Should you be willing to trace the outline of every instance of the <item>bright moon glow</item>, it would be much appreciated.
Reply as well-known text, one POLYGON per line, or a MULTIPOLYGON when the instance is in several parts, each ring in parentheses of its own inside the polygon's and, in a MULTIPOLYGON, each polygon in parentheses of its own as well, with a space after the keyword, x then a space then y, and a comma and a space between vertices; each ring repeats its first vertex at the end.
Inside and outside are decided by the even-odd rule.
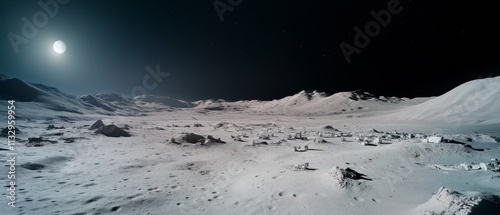
POLYGON ((66 46, 64 42, 60 40, 56 41, 53 45, 53 48, 56 53, 61 54, 65 52, 66 48, 66 46))

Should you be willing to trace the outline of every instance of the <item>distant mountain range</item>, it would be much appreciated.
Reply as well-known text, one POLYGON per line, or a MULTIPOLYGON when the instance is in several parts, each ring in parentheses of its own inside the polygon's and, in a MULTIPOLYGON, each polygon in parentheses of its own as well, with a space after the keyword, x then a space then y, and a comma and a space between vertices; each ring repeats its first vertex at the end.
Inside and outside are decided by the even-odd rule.
MULTIPOLYGON (((140 115, 152 111, 170 110, 176 108, 193 107, 191 103, 165 97, 157 96, 139 96, 134 98, 130 98, 115 94, 102 93, 91 95, 74 96, 62 92, 56 88, 47 86, 40 84, 28 83, 16 78, 9 78, 2 74, 0 81, 0 100, 14 100, 19 103, 24 103, 24 106, 38 106, 39 111, 45 109, 60 112, 72 113, 79 115, 93 115, 97 114, 108 115, 140 115)), ((32 118, 37 116, 28 116, 32 118)))
POLYGON ((361 116, 378 115, 384 115, 389 118, 401 120, 430 120, 440 118, 450 121, 461 119, 482 122, 500 122, 500 77, 475 80, 463 84, 443 95, 437 97, 419 98, 414 99, 394 97, 376 96, 370 93, 360 91, 342 92, 331 95, 323 92, 313 91, 302 91, 294 95, 280 99, 269 101, 248 100, 231 102, 223 100, 205 100, 190 102, 164 96, 144 95, 131 98, 116 94, 105 93, 77 96, 67 94, 55 88, 40 84, 28 83, 16 78, 10 78, 0 74, 0 100, 14 99, 33 109, 25 111, 35 114, 39 110, 44 109, 56 111, 55 116, 61 112, 77 115, 140 115, 155 111, 172 111, 189 108, 201 112, 226 111, 241 111, 258 114, 297 115, 329 115, 356 114, 361 116))

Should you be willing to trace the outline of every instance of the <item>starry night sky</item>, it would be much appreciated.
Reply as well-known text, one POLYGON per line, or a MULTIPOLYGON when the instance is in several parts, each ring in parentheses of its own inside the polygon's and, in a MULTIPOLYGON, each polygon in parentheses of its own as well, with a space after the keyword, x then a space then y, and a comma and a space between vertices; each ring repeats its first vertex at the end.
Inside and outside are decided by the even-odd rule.
MULTIPOLYGON (((326 1, 244 0, 224 14, 224 21, 220 20, 212 0, 142 1, 95 0, 89 1, 74 0, 59 6, 59 11, 43 25, 27 44, 20 44, 16 54, 8 37, 9 32, 22 36, 22 17, 32 20, 35 14, 42 10, 37 1, 1 0, 0 4, 1 34, 0 73, 27 81, 53 86, 75 95, 103 92, 110 92, 128 95, 135 86, 140 86, 149 66, 153 68, 159 63, 161 71, 169 73, 156 88, 148 93, 175 97, 190 100, 221 98, 229 100, 250 99, 275 99, 294 94, 302 90, 316 90, 332 93, 359 89, 381 95, 414 97, 439 95, 464 82, 480 77, 500 75, 499 40, 500 14, 496 7, 485 1, 418 1, 401 0, 402 12, 391 16, 391 21, 357 54, 352 55, 352 61, 348 64, 339 45, 342 41, 354 46, 355 26, 364 29, 367 23, 374 20, 369 11, 387 9, 389 0, 366 1, 354 0, 326 1), (66 53, 58 55, 53 52, 52 45, 55 40, 63 40, 68 48, 66 53)), ((227 0, 215 0, 228 5, 227 0)), ((56 0, 41 0, 48 3, 56 0)))

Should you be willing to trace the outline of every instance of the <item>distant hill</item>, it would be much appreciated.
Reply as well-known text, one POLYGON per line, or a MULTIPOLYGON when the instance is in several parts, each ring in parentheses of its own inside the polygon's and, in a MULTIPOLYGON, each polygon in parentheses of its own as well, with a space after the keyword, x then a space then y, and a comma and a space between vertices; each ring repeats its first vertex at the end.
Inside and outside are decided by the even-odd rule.
POLYGON ((25 103, 18 108, 27 108, 30 110, 19 111, 19 113, 24 113, 26 117, 35 118, 50 115, 45 111, 57 111, 51 115, 65 116, 69 114, 84 115, 94 115, 98 114, 105 115, 140 115, 152 111, 157 111, 174 108, 189 107, 193 106, 192 104, 172 98, 157 96, 139 96, 135 98, 128 98, 121 95, 108 93, 102 93, 91 95, 74 96, 62 92, 56 88, 40 84, 28 83, 16 78, 10 78, 4 75, 0 74, 0 100, 14 100, 18 103, 25 103), (39 114, 43 112, 48 114, 39 114))
POLYGON ((337 114, 362 113, 370 111, 384 111, 404 107, 423 102, 430 98, 421 98, 413 99, 393 97, 386 97, 382 96, 378 97, 370 93, 358 91, 346 92, 342 92, 331 95, 323 92, 313 91, 305 91, 305 90, 293 95, 280 99, 269 101, 259 101, 255 100, 249 101, 244 101, 228 102, 224 100, 206 100, 195 102, 197 108, 201 110, 212 111, 246 111, 254 113, 276 114, 285 115, 322 115, 337 114))
POLYGON ((499 77, 480 79, 467 82, 442 95, 429 100, 420 104, 405 108, 397 112, 390 115, 393 119, 408 120, 431 121, 437 121, 449 123, 462 123, 466 122, 475 123, 484 123, 488 124, 495 123, 500 123, 500 75, 499 77))
POLYGON ((260 114, 295 115, 337 115, 346 114, 350 116, 354 115, 358 117, 371 116, 393 120, 435 121, 450 122, 500 123, 500 77, 476 80, 465 83, 438 97, 428 98, 405 98, 378 96, 362 91, 341 92, 330 95, 324 92, 312 91, 302 91, 294 95, 270 101, 260 101, 256 100, 231 102, 223 100, 204 100, 193 102, 189 102, 170 97, 149 95, 144 95, 131 98, 116 94, 105 93, 77 96, 67 94, 53 87, 26 82, 0 74, 0 100, 14 99, 18 102, 23 102, 23 107, 28 108, 22 112, 31 117, 50 116, 51 114, 38 114, 45 110, 58 112, 51 115, 61 115, 70 114, 82 116, 89 115, 142 115, 154 111, 174 111, 178 109, 191 108, 199 112, 224 111, 241 111, 260 114))

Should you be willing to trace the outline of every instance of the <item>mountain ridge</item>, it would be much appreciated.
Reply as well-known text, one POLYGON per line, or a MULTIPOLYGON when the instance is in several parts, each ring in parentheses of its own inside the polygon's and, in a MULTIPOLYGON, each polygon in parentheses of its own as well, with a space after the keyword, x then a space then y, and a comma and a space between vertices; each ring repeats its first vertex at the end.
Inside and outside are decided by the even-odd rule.
MULTIPOLYGON (((437 117, 443 118, 443 113, 449 113, 456 105, 461 105, 462 109, 467 108, 467 104, 477 106, 477 108, 468 108, 478 117, 476 121, 484 122, 491 121, 491 115, 498 116, 495 107, 499 107, 500 96, 500 76, 495 78, 481 79, 470 81, 456 87, 443 95, 435 97, 420 97, 414 98, 377 96, 371 93, 358 90, 330 94, 314 90, 304 90, 292 95, 269 101, 252 100, 228 101, 221 99, 209 99, 190 102, 166 96, 146 95, 137 96, 132 98, 114 93, 101 93, 76 96, 65 93, 54 87, 26 82, 0 74, 0 100, 14 99, 18 102, 23 102, 55 111, 71 113, 81 115, 91 114, 114 115, 140 115, 155 111, 173 111, 187 108, 200 112, 227 111, 244 111, 257 114, 297 115, 344 115, 351 116, 355 113, 359 116, 367 116, 368 111, 373 115, 387 115, 387 119, 408 120, 431 120, 437 117), (473 103, 471 98, 475 98, 480 103, 473 103), (486 98, 487 92, 490 98, 486 98)), ((463 114, 462 118, 467 119, 467 115, 463 114)), ((444 120, 454 119, 449 117, 444 120)))

